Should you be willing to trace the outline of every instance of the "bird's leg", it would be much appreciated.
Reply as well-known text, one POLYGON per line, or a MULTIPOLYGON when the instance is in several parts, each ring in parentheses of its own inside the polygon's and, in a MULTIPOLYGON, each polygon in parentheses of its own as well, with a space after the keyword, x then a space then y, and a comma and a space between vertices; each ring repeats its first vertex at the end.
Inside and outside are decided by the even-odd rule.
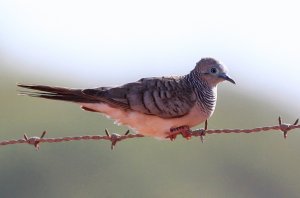
POLYGON ((180 134, 185 138, 188 140, 192 137, 190 127, 185 125, 186 126, 182 126, 173 128, 170 129, 170 133, 167 137, 168 139, 169 137, 171 141, 175 140, 177 135, 180 134))

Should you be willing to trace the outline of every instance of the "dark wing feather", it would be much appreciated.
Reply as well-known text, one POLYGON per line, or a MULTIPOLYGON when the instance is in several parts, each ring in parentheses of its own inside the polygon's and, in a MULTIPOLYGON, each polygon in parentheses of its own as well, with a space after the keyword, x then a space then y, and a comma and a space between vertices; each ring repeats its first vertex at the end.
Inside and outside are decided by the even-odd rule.
POLYGON ((183 116, 190 112, 196 101, 196 96, 192 88, 186 85, 185 81, 180 78, 164 78, 144 78, 136 82, 130 83, 117 87, 102 87, 91 89, 73 89, 39 85, 30 85, 18 84, 19 87, 35 90, 39 91, 36 92, 21 91, 21 94, 25 94, 30 96, 56 100, 68 101, 82 103, 99 103, 104 102, 115 108, 121 108, 125 110, 134 110, 145 114, 154 115, 165 118, 174 118, 183 116))
POLYGON ((129 83, 119 87, 109 88, 105 90, 100 90, 103 88, 91 89, 85 89, 81 91, 85 94, 94 97, 112 106, 125 109, 126 110, 132 110, 140 112, 146 114, 154 115, 165 118, 169 118, 180 117, 185 115, 191 110, 195 103, 196 97, 192 89, 184 83, 184 81, 180 78, 144 78, 136 82, 129 83))

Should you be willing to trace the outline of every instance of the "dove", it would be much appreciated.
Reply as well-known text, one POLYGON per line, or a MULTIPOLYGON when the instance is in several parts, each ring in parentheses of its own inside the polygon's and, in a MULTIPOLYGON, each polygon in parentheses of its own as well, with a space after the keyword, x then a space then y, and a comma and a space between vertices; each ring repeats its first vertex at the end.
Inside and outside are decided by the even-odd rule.
POLYGON ((104 87, 81 89, 29 84, 18 84, 19 87, 33 90, 35 91, 24 91, 20 93, 34 97, 72 102, 79 104, 83 110, 100 113, 114 120, 116 124, 121 124, 127 126, 139 134, 146 136, 154 137, 159 139, 174 138, 173 134, 180 132, 184 137, 189 138, 188 132, 191 128, 204 122, 211 117, 216 107, 217 95, 217 85, 225 80, 235 84, 235 81, 229 77, 227 67, 216 60, 212 58, 202 58, 196 65, 192 71, 186 75, 167 77, 157 77, 143 78, 135 82, 131 82, 120 86, 104 87))

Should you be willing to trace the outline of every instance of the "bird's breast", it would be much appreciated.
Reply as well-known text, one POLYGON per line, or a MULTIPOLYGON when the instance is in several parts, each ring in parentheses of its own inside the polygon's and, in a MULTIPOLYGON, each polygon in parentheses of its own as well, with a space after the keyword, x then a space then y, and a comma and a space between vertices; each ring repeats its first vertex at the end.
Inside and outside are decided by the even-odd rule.
POLYGON ((211 116, 212 112, 206 112, 202 110, 201 106, 197 105, 197 104, 191 109, 189 113, 181 117, 175 118, 162 118, 157 116, 144 114, 139 112, 114 108, 104 103, 83 103, 82 106, 93 110, 102 113, 108 117, 114 120, 116 124, 122 124, 128 126, 134 130, 138 133, 143 135, 148 136, 159 138, 164 138, 168 136, 171 128, 178 127, 186 125, 190 127, 193 127, 205 121, 211 116))

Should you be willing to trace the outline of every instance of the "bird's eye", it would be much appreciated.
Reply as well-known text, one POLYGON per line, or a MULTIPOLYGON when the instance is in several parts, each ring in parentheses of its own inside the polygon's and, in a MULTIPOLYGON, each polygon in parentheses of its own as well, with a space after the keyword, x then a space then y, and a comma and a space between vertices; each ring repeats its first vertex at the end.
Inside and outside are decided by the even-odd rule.
POLYGON ((212 74, 216 74, 217 73, 217 69, 213 67, 213 68, 210 69, 210 71, 212 74))

